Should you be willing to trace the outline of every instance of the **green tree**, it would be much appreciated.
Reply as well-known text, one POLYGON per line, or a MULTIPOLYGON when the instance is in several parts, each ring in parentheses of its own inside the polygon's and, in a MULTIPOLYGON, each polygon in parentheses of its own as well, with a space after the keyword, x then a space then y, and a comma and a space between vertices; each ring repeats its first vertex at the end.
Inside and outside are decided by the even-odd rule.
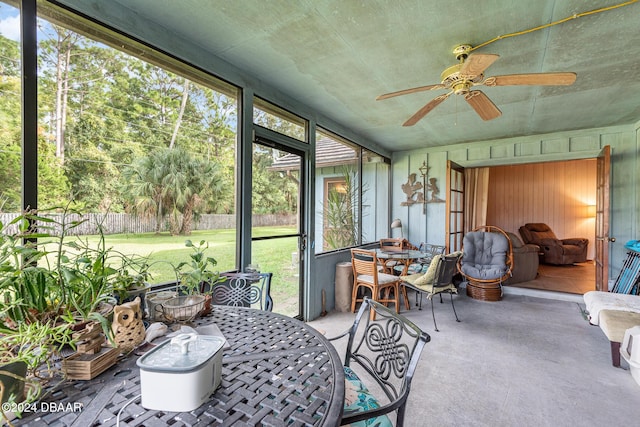
POLYGON ((124 183, 123 192, 128 201, 132 213, 144 218, 156 217, 156 234, 161 231, 164 215, 163 206, 164 202, 163 189, 163 180, 165 172, 163 158, 162 159, 163 151, 156 151, 138 159, 131 166, 124 169, 123 174, 124 183))
POLYGON ((0 34, 0 76, 4 77, 9 77, 20 78, 20 51, 18 42, 8 39, 0 34))
POLYGON ((135 213, 148 216, 156 215, 157 224, 163 223, 165 216, 169 221, 169 226, 171 234, 190 234, 194 217, 206 210, 207 202, 214 200, 223 190, 224 179, 218 164, 194 157, 188 152, 180 148, 157 150, 146 157, 142 158, 124 172, 124 177, 128 184, 125 188, 125 192, 131 201, 135 213))
MULTIPOLYGON (((237 100, 154 65, 91 40, 65 28, 40 20, 41 35, 39 46, 39 118, 41 145, 39 152, 39 195, 45 202, 75 200, 77 207, 87 211, 129 211, 157 215, 159 228, 168 211, 178 212, 182 220, 177 228, 178 232, 188 232, 194 217, 202 213, 232 213, 235 207, 235 172, 236 136, 232 126, 236 120, 237 100), (180 167, 190 171, 188 179, 178 180, 179 175, 164 183, 167 158, 154 156, 172 146, 189 151, 192 162, 199 158, 200 163, 180 167), (140 173, 132 182, 126 182, 133 174, 127 171, 134 162, 140 173), (198 171, 210 172, 211 180, 205 179, 198 171)), ((17 210, 20 206, 20 94, 18 44, 0 36, 0 91, 0 116, 2 120, 0 148, 1 172, 0 209, 17 210)))
POLYGON ((103 212, 107 210, 117 212, 123 210, 123 204, 120 199, 118 185, 120 173, 110 150, 106 150, 101 143, 105 129, 98 120, 91 116, 79 118, 74 125, 67 133, 67 142, 65 146, 66 156, 65 167, 66 173, 72 183, 72 197, 85 210, 103 212))
POLYGON ((20 162, 21 154, 21 106, 20 57, 18 43, 8 39, 0 35, 0 166, 0 211, 19 211, 21 204, 21 166, 20 162))
POLYGON ((169 223, 172 234, 179 234, 186 235, 190 234, 194 215, 200 212, 202 208, 206 206, 206 199, 210 197, 214 198, 222 189, 222 178, 217 164, 195 158, 188 152, 180 148, 165 151, 164 160, 165 174, 162 181, 164 199, 170 201, 169 223))
POLYGON ((254 145, 252 176, 252 195, 253 205, 252 212, 255 214, 289 214, 297 211, 298 190, 299 186, 297 173, 293 171, 287 172, 271 170, 274 159, 278 155, 278 151, 258 145, 254 145))

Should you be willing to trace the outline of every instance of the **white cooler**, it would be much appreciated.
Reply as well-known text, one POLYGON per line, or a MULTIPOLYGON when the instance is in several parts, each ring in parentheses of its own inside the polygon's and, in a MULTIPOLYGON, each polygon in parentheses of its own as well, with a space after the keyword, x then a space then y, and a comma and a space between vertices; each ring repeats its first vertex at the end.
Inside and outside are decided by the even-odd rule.
POLYGON ((219 385, 221 381, 222 357, 222 351, 225 339, 215 336, 203 336, 193 333, 179 335, 160 345, 142 356, 137 362, 140 369, 141 393, 141 405, 148 409, 176 412, 187 412, 197 408, 206 401, 219 385))
POLYGON ((622 356, 627 362, 629 364, 631 373, 636 382, 640 385, 640 324, 626 330, 622 344, 620 348, 620 352, 622 356))

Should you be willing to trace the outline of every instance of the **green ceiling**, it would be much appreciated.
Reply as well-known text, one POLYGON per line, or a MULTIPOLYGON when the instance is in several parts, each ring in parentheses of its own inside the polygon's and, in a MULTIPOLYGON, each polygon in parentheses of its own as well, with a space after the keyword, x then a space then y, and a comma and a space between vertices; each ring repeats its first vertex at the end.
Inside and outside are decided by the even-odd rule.
POLYGON ((299 102, 391 151, 472 141, 634 123, 640 119, 640 2, 616 9, 575 19, 546 29, 499 40, 479 49, 475 53, 493 53, 501 56, 486 72, 487 76, 509 74, 572 71, 578 76, 573 86, 554 86, 480 87, 502 111, 502 116, 492 121, 483 122, 461 96, 451 96, 413 127, 401 127, 402 123, 434 97, 447 91, 422 92, 382 101, 374 101, 378 94, 440 82, 440 72, 456 62, 451 50, 463 42, 475 46, 498 36, 532 28, 587 11, 618 4, 620 0, 545 0, 527 1, 505 0, 462 1, 387 0, 256 0, 252 1, 158 0, 62 0, 62 2, 144 38, 146 25, 193 43, 233 68, 299 102))

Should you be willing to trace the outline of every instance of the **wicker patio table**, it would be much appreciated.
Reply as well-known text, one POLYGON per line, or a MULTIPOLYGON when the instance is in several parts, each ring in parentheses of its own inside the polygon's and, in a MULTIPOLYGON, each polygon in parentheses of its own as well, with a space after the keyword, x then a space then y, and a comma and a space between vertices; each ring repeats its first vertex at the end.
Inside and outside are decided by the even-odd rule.
MULTIPOLYGON (((16 420, 16 424, 31 426, 53 425, 62 426, 147 426, 207 426, 211 425, 238 426, 258 425, 281 426, 339 426, 344 403, 344 375, 341 361, 335 349, 323 335, 301 321, 274 313, 247 308, 215 306, 210 316, 195 320, 196 326, 215 323, 228 341, 228 345, 223 351, 221 384, 209 400, 195 410, 187 413, 166 412, 146 409, 140 405, 140 374, 136 362, 137 356, 129 356, 93 380, 87 381, 67 381, 60 385, 21 420, 16 420)), ((169 388, 166 393, 177 393, 169 388)))

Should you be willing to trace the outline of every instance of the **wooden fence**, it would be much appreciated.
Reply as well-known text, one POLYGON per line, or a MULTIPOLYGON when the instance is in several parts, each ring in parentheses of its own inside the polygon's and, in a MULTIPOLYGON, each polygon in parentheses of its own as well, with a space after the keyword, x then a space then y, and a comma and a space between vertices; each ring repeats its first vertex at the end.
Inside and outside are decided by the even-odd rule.
MULTIPOLYGON (((74 221, 82 222, 73 229, 72 235, 88 235, 97 234, 100 225, 104 234, 113 234, 130 233, 135 234, 152 232, 156 231, 156 218, 142 218, 124 213, 88 213, 83 215, 67 214, 64 220, 68 227, 74 221)), ((205 214, 194 220, 192 230, 231 229, 235 228, 236 222, 236 215, 214 214, 205 214)), ((297 219, 296 215, 254 215, 252 221, 254 226, 284 226, 295 225, 297 219)), ((17 213, 0 213, 0 221, 5 227, 20 214, 17 213)), ((54 219, 56 223, 63 223, 63 214, 43 214, 42 216, 54 219)), ((17 225, 14 224, 5 230, 6 233, 17 233, 17 225)), ((160 231, 168 231, 168 224, 163 224, 160 231)), ((56 225, 56 234, 60 232, 60 227, 56 225)), ((53 234, 51 230, 46 231, 53 234)))

